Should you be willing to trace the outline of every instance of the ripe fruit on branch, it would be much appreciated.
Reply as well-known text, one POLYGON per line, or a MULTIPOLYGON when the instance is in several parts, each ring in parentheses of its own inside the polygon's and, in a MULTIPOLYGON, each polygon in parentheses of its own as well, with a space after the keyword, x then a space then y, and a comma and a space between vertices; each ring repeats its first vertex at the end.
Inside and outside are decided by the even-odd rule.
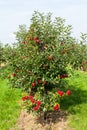
POLYGON ((59 105, 57 103, 54 107, 54 109, 55 111, 59 109, 59 105))
POLYGON ((29 98, 29 96, 23 96, 22 99, 24 101, 28 100, 29 98))
POLYGON ((33 41, 31 40, 36 40, 33 38, 27 38, 27 39, 33 41))
POLYGON ((32 109, 36 111, 41 107, 37 105, 38 106, 36 106, 32 109))
POLYGON ((40 38, 36 37, 35 36, 35 40, 38 40, 40 38))
POLYGON ((44 80, 43 85, 46 85, 47 83, 47 81, 45 81, 44 80))
POLYGON ((36 85, 36 83, 34 81, 32 84, 32 87, 35 87, 36 85))
POLYGON ((62 97, 64 94, 64 92, 59 90, 57 91, 58 95, 62 97))
POLYGON ((19 72, 18 68, 16 71, 17 72, 19 72))
POLYGON ((40 40, 38 39, 36 39, 36 43, 40 43, 40 40))
POLYGON ((67 90, 66 94, 69 95, 71 95, 71 90, 67 90))
POLYGON ((66 74, 62 74, 61 76, 60 74, 60 79, 64 78, 68 78, 68 75, 66 74))
POLYGON ((37 81, 39 85, 42 81, 43 80, 39 79, 37 81))
POLYGON ((48 60, 52 60, 53 58, 52 54, 51 56, 50 54, 48 57, 48 60))
POLYGON ((16 73, 13 73, 12 76, 15 77, 16 77, 16 73))
POLYGON ((28 58, 26 56, 22 56, 23 60, 26 60, 28 58))
POLYGON ((27 44, 27 42, 23 41, 22 44, 27 44))
POLYGON ((61 46, 64 46, 64 42, 61 42, 61 46))
POLYGON ((37 101, 37 105, 41 105, 41 101, 37 101))
POLYGON ((45 45, 42 47, 47 50, 49 48, 45 45))

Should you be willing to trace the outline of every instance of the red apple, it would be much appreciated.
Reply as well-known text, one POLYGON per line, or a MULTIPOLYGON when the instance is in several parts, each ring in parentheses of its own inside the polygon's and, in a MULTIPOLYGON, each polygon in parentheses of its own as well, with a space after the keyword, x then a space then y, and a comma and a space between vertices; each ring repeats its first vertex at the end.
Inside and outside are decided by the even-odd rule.
POLYGON ((32 84, 32 87, 35 87, 36 85, 36 83, 34 81, 32 84))
POLYGON ((71 90, 67 90, 66 94, 69 95, 71 95, 71 90))
POLYGON ((12 76, 15 77, 16 77, 16 73, 13 73, 12 76))
POLYGON ((38 39, 36 39, 36 43, 40 43, 40 40, 38 39))

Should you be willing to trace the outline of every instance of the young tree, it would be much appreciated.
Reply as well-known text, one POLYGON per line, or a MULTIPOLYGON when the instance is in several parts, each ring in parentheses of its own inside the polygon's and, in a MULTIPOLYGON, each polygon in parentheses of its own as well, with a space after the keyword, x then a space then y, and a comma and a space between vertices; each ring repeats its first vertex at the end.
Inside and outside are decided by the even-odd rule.
POLYGON ((10 79, 12 83, 13 87, 20 87, 24 89, 27 93, 27 95, 23 96, 23 100, 28 110, 29 111, 33 110, 31 111, 38 113, 42 112, 43 111, 46 113, 48 111, 58 110, 60 107, 60 99, 71 94, 70 90, 67 91, 67 86, 65 78, 68 78, 68 73, 67 68, 69 61, 68 53, 70 53, 69 47, 73 40, 71 36, 71 26, 66 26, 65 24, 65 20, 59 17, 55 18, 53 22, 51 18, 51 12, 46 15, 43 14, 38 12, 35 12, 32 17, 30 27, 27 33, 25 33, 25 31, 22 32, 23 36, 18 34, 21 34, 20 30, 17 34, 17 35, 18 42, 16 46, 13 50, 11 54, 12 55, 9 61, 12 72, 13 71, 12 75, 10 79))

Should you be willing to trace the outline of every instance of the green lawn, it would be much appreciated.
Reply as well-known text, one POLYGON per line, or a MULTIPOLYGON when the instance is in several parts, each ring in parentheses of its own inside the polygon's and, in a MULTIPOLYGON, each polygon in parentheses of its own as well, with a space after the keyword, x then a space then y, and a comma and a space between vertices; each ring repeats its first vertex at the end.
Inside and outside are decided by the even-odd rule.
POLYGON ((20 102, 21 97, 21 93, 22 93, 20 89, 13 89, 9 88, 9 85, 7 80, 0 80, 0 130, 9 130, 9 128, 14 127, 15 124, 19 115, 20 110, 20 106, 18 102, 20 102))

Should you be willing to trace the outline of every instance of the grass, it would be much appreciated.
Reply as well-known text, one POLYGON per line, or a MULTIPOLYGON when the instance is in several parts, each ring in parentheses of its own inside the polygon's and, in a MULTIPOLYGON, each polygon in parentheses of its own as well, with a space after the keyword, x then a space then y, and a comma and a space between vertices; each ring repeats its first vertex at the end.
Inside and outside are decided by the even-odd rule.
POLYGON ((68 82, 69 81, 70 88, 72 91, 72 95, 68 98, 70 99, 65 99, 63 109, 67 110, 69 113, 68 119, 69 121, 69 125, 73 128, 75 129, 73 130, 87 130, 87 74, 86 72, 76 71, 75 71, 74 75, 70 78, 69 78, 68 82))
POLYGON ((17 89, 12 89, 10 88, 7 80, 0 80, 0 130, 8 130, 12 127, 14 127, 16 122, 17 122, 17 119, 19 115, 20 110, 20 106, 18 102, 20 101, 21 95, 22 94, 21 90, 17 89))

